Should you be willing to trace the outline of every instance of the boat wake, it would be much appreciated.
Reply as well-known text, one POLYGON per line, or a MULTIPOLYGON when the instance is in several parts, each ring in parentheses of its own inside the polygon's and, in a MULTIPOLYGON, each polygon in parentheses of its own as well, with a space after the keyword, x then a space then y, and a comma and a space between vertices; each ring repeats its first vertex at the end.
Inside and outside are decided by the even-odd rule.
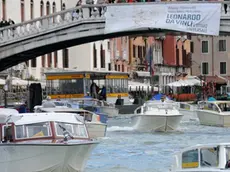
POLYGON ((112 132, 117 131, 132 131, 135 129, 132 127, 127 127, 123 126, 125 127, 117 126, 111 126, 113 127, 108 127, 107 130, 108 131, 112 132))

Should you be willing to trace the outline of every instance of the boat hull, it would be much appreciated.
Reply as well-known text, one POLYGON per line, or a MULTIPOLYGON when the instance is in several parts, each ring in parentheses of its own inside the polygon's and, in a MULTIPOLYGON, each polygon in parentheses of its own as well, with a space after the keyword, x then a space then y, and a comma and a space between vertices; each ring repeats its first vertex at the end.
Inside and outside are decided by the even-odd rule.
POLYGON ((206 111, 200 110, 199 110, 197 111, 197 115, 201 125, 215 126, 220 127, 230 127, 230 113, 229 115, 225 114, 221 114, 220 112, 220 114, 213 112, 206 111))
POLYGON ((140 115, 136 115, 132 117, 134 121, 135 125, 134 126, 135 129, 141 131, 164 131, 162 132, 176 130, 183 116, 184 115, 177 114, 179 115, 146 115, 142 114, 140 115))
POLYGON ((106 135, 107 125, 102 123, 97 123, 91 122, 87 123, 86 121, 87 130, 88 128, 89 137, 93 139, 99 138, 101 137, 105 137, 106 135))
POLYGON ((108 117, 113 118, 111 117, 115 117, 119 115, 119 109, 118 109, 114 107, 113 107, 104 106, 100 107, 100 112, 108 115, 108 117))
POLYGON ((85 144, 86 143, 74 144, 51 144, 1 144, 0 149, 1 161, 0 159, 1 167, 1 172, 60 172, 82 172, 85 166, 87 160, 92 150, 97 144, 93 143, 89 143, 85 144))

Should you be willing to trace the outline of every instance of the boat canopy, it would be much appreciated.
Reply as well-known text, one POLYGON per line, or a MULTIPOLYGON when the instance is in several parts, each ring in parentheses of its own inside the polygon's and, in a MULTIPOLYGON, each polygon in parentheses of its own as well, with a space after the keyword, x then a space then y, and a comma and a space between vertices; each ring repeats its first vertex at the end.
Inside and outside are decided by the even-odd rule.
POLYGON ((14 109, 4 108, 0 108, 0 123, 13 122, 21 118, 21 117, 18 111, 14 109))

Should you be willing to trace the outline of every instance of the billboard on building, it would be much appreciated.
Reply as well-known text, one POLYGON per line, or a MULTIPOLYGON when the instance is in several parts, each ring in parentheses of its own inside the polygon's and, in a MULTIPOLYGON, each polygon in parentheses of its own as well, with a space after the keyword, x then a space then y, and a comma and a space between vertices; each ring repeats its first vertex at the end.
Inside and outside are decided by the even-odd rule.
POLYGON ((221 10, 221 3, 166 3, 164 4, 139 4, 112 6, 107 6, 106 16, 105 33, 109 33, 129 31, 148 28, 173 30, 176 31, 208 35, 219 35, 220 22, 221 10))

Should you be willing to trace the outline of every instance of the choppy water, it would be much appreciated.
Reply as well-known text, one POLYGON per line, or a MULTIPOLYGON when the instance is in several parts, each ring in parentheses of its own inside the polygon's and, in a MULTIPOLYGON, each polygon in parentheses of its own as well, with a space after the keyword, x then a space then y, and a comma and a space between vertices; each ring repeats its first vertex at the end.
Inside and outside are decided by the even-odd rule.
POLYGON ((198 120, 183 119, 177 131, 168 133, 142 133, 134 131, 131 126, 131 121, 129 117, 122 117, 115 119, 109 119, 108 124, 107 137, 103 139, 99 145, 94 150, 89 160, 88 160, 85 172, 158 172, 168 172, 173 161, 173 154, 183 148, 197 144, 213 143, 220 142, 230 142, 230 128, 226 128, 212 127, 199 125, 198 120))

